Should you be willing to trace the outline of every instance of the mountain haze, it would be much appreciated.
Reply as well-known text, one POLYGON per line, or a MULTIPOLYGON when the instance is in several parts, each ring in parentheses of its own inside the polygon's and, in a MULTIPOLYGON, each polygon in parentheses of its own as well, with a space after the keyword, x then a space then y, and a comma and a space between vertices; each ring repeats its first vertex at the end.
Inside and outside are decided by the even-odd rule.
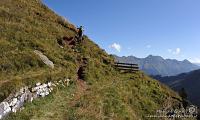
POLYGON ((199 66, 193 64, 187 60, 182 61, 178 61, 174 59, 165 59, 161 58, 163 57, 150 55, 145 58, 139 58, 132 56, 125 57, 125 56, 122 57, 114 56, 116 60, 116 61, 130 63, 134 63, 139 64, 140 69, 144 71, 146 73, 150 75, 155 75, 170 76, 175 75, 186 72, 191 72, 189 71, 195 70, 200 68, 199 66))
POLYGON ((198 66, 200 66, 200 63, 192 63, 198 66))

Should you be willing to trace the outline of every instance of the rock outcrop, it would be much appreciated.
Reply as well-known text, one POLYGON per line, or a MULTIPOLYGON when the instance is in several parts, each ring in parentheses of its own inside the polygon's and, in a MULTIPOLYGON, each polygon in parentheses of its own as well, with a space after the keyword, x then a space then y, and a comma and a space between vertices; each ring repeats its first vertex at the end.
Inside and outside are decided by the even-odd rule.
POLYGON ((54 67, 54 63, 47 58, 49 57, 46 56, 41 52, 37 50, 34 50, 34 53, 39 56, 42 61, 47 65, 53 69, 54 67))
POLYGON ((65 86, 69 86, 70 79, 66 79, 64 80, 59 80, 59 81, 43 83, 43 84, 38 82, 34 87, 28 87, 26 86, 22 88, 17 92, 13 94, 10 94, 8 98, 7 98, 2 102, 0 104, 0 119, 1 119, 7 115, 12 112, 16 113, 17 111, 18 110, 22 108, 25 102, 31 102, 35 99, 40 97, 44 97, 48 95, 52 92, 54 87, 61 85, 65 87, 65 86))

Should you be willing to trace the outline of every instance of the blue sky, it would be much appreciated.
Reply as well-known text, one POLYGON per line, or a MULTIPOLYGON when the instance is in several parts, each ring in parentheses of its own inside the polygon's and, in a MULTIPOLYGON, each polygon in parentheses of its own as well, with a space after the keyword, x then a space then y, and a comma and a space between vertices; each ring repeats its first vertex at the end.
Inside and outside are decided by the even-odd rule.
POLYGON ((145 57, 149 55, 149 54, 163 56, 161 57, 168 58, 177 59, 179 60, 188 59, 193 62, 200 62, 200 55, 199 53, 200 49, 199 44, 200 46, 200 0, 67 0, 63 1, 49 0, 42 0, 46 5, 60 15, 64 17, 72 23, 78 26, 83 25, 85 30, 85 34, 87 35, 102 48, 106 50, 109 53, 116 54, 120 56, 124 56, 133 55, 137 57, 145 57))

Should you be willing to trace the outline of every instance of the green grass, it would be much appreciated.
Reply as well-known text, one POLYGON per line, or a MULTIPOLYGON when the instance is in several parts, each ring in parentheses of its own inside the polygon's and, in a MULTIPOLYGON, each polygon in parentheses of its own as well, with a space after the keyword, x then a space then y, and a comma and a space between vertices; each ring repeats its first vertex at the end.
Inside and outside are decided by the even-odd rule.
POLYGON ((24 109, 19 112, 16 114, 14 114, 14 113, 7 117, 6 120, 29 120, 30 118, 33 120, 60 120, 69 118, 71 114, 69 114, 70 112, 69 103, 72 98, 73 98, 72 93, 73 93, 75 88, 74 84, 71 84, 70 87, 62 87, 62 86, 56 89, 53 93, 48 96, 44 98, 40 98, 36 100, 35 100, 31 103, 29 103, 25 104, 24 109))
MULTIPOLYGON (((141 119, 148 119, 144 116, 155 113, 157 109, 163 108, 164 107, 163 103, 167 102, 167 98, 169 98, 173 96, 179 98, 175 93, 171 91, 167 88, 162 86, 158 82, 147 77, 141 73, 133 74, 129 74, 119 75, 119 73, 117 73, 112 76, 107 76, 101 81, 94 83, 93 84, 90 89, 89 93, 88 93, 79 101, 83 104, 75 111, 84 119, 101 119, 103 118, 120 120, 125 119, 131 120, 136 119, 134 120, 141 119), (80 111, 84 111, 85 112, 80 112, 80 111)), ((171 100, 175 103, 179 102, 175 100, 171 100)))
POLYGON ((34 81, 40 81, 55 80, 60 78, 67 77, 75 78, 76 71, 77 67, 76 54, 67 46, 62 50, 57 43, 57 38, 63 36, 74 36, 75 32, 69 29, 75 29, 72 25, 60 17, 55 14, 51 11, 45 6, 39 2, 35 0, 31 1, 21 0, 12 1, 2 0, 0 3, 0 24, 1 28, 0 37, 0 91, 0 100, 4 99, 7 96, 14 90, 17 89, 23 85, 30 85, 31 82, 34 83, 34 81), (35 49, 42 51, 48 58, 54 62, 56 69, 52 70, 42 63, 39 57, 34 54, 35 49), (7 86, 8 85, 11 87, 6 88, 3 86, 7 86))
POLYGON ((77 52, 72 50, 69 45, 65 45, 63 49, 58 45, 57 40, 65 36, 69 37, 73 37, 77 34, 74 26, 59 16, 42 4, 37 0, 1 0, 0 3, 0 102, 4 99, 12 92, 26 85, 30 86, 35 84, 37 82, 53 81, 63 79, 66 77, 76 81, 77 77, 77 71, 81 63, 82 58, 88 58, 88 63, 86 67, 84 79, 86 82, 88 89, 82 94, 81 98, 75 101, 75 107, 70 104, 73 99, 71 95, 76 91, 78 86, 75 84, 67 88, 59 88, 46 98, 37 99, 32 103, 27 103, 24 110, 11 115, 7 117, 7 120, 43 120, 47 119, 58 120, 74 120, 78 119, 85 120, 100 120, 104 119, 127 120, 134 120, 145 119, 146 114, 154 113, 156 109, 164 107, 166 102, 171 103, 171 107, 179 102, 171 97, 180 98, 173 91, 156 81, 148 77, 143 72, 138 72, 134 74, 123 74, 115 70, 112 65, 114 61, 113 57, 109 55, 96 44, 86 36, 84 36, 84 42, 76 46, 77 52), (55 68, 51 69, 42 62, 39 57, 34 54, 33 50, 39 50, 55 63, 55 68), (166 98, 172 98, 169 100, 166 98))

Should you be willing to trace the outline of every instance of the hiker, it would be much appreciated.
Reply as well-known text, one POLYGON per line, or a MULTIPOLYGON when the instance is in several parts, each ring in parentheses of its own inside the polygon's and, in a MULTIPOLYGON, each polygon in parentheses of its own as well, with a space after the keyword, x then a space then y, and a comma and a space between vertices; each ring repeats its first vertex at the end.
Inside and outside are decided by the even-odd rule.
POLYGON ((79 26, 81 27, 77 28, 78 30, 78 41, 82 41, 83 37, 83 26, 79 26))

